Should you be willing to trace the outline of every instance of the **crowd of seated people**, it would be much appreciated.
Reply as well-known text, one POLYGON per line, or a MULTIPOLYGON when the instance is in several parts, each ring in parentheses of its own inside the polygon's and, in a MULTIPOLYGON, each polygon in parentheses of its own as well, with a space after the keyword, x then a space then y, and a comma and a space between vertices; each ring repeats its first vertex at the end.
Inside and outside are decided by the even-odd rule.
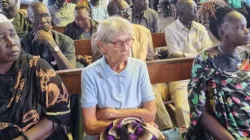
POLYGON ((0 6, 2 12, 0 18, 0 139, 31 140, 45 139, 52 140, 60 139, 64 140, 79 139, 89 140, 102 139, 130 139, 170 139, 174 134, 175 127, 179 128, 177 140, 181 139, 181 132, 184 139, 193 140, 224 139, 228 140, 250 138, 249 101, 249 51, 240 47, 248 44, 250 40, 246 16, 237 8, 232 6, 232 1, 228 1, 228 6, 221 7, 215 3, 223 0, 214 0, 199 4, 203 7, 212 2, 213 7, 205 8, 207 13, 214 13, 209 16, 209 29, 220 44, 214 47, 207 30, 202 24, 196 22, 197 14, 197 3, 192 0, 165 1, 141 0, 108 0, 83 0, 77 1, 57 0, 48 6, 41 1, 34 1, 27 6, 27 13, 18 11, 18 0, 0 0, 0 6), (158 56, 168 54, 167 59, 181 59, 189 57, 194 58, 194 63, 192 67, 191 79, 166 83, 151 84, 146 62, 150 61, 157 63, 158 56), (74 99, 69 94, 66 87, 57 74, 56 70, 69 70, 82 67, 81 80, 81 92, 74 99), (171 2, 175 4, 177 18, 162 31, 160 31, 158 8, 157 3, 159 3, 164 18, 171 2), (76 55, 75 44, 76 40, 91 40, 91 50, 90 63, 82 63, 87 56, 76 55), (160 49, 159 54, 154 50, 152 36, 159 32, 164 32, 165 36, 166 46, 160 49), (171 118, 164 104, 162 94, 167 96, 166 100, 172 100, 175 108, 173 117, 171 118), (63 33, 54 30, 52 26, 65 28, 63 33), (79 137, 72 131, 81 131, 77 135, 83 135, 79 137), (77 126, 85 127, 83 131, 75 126, 77 126), (81 114, 80 119, 74 115, 81 114))

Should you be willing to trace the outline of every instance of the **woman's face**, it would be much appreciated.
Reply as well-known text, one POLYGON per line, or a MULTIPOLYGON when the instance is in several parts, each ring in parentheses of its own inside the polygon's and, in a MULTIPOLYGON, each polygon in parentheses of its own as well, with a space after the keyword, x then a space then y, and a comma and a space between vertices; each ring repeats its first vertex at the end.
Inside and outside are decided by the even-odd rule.
POLYGON ((87 27, 88 27, 89 23, 90 24, 89 20, 90 22, 90 16, 89 12, 85 9, 79 9, 75 11, 75 22, 78 26, 82 28, 87 27))
POLYGON ((130 48, 132 47, 133 41, 132 37, 130 35, 126 34, 122 34, 112 39, 114 40, 107 42, 109 43, 101 43, 103 44, 101 48, 102 53, 105 54, 106 57, 110 59, 114 62, 121 63, 127 61, 128 58, 130 53, 130 48))
POLYGON ((222 41, 229 42, 234 45, 239 46, 245 45, 249 43, 250 40, 249 31, 246 26, 247 26, 247 22, 244 16, 239 13, 235 11, 230 13, 225 17, 225 21, 222 26, 223 31, 219 34, 222 34, 222 41))
POLYGON ((5 22, 0 24, 0 63, 4 64, 7 63, 13 62, 17 60, 19 56, 21 51, 19 38, 12 24, 8 22, 5 22))

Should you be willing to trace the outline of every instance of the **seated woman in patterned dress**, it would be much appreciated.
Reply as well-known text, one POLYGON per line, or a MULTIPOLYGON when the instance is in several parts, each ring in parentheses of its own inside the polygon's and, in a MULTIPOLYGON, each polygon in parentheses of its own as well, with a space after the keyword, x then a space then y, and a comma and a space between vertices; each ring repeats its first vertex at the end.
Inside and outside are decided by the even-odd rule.
POLYGON ((72 138, 69 132, 69 117, 70 113, 68 93, 66 88, 57 74, 46 61, 41 59, 37 56, 32 56, 27 54, 21 53, 21 48, 19 38, 12 24, 4 15, 0 14, 0 139, 3 140, 38 140, 42 139, 53 140, 57 139, 63 140, 67 140, 72 138))
POLYGON ((249 72, 250 68, 249 61, 249 52, 246 50, 240 47, 249 43, 249 31, 246 26, 247 24, 245 17, 238 12, 228 7, 224 7, 220 8, 215 8, 216 10, 215 15, 210 17, 210 29, 213 34, 220 42, 220 44, 201 53, 195 58, 192 70, 192 77, 188 87, 189 91, 189 98, 191 118, 191 127, 187 135, 186 134, 187 139, 204 140, 209 139, 231 140, 235 139, 250 138, 250 81, 249 72))

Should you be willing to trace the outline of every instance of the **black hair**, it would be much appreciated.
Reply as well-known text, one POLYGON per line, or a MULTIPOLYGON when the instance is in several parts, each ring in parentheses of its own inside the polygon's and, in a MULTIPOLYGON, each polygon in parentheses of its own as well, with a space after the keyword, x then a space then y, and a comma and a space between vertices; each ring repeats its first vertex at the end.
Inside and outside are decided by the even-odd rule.
POLYGON ((227 6, 224 7, 221 7, 217 8, 215 12, 215 16, 210 17, 209 28, 213 35, 217 40, 220 40, 219 30, 220 26, 224 23, 224 20, 227 14, 234 11, 235 10, 227 6))

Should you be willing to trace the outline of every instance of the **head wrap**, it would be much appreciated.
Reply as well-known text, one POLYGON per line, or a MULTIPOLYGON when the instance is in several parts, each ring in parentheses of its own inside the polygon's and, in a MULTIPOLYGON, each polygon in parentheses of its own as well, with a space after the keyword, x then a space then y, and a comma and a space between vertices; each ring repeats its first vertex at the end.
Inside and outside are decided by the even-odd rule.
POLYGON ((5 15, 1 14, 0 15, 0 23, 8 22, 11 23, 5 15))

